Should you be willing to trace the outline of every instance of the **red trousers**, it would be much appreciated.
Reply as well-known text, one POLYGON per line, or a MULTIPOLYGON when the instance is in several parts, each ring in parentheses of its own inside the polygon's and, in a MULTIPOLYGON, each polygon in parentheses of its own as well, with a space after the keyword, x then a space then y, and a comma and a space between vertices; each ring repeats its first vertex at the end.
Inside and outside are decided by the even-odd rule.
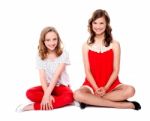
MULTIPOLYGON (((56 109, 54 108, 59 108, 70 104, 74 101, 73 97, 73 93, 71 89, 70 88, 66 86, 61 85, 59 86, 55 86, 54 90, 53 88, 52 96, 54 97, 55 101, 53 104, 53 108, 56 109)), ((42 87, 43 86, 37 86, 32 88, 31 88, 27 90, 26 94, 27 98, 33 102, 34 102, 34 109, 36 110, 40 110, 40 104, 42 100, 44 93, 42 87)))

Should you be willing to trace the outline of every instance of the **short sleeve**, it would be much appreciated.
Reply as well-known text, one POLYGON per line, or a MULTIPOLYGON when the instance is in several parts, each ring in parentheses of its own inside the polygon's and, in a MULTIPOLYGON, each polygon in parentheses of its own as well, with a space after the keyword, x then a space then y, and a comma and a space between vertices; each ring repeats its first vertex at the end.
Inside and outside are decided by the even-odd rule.
POLYGON ((68 52, 67 52, 65 49, 59 59, 59 63, 64 63, 68 65, 70 65, 70 61, 68 52))
POLYGON ((39 56, 38 54, 36 57, 36 68, 39 69, 45 69, 45 63, 39 56))

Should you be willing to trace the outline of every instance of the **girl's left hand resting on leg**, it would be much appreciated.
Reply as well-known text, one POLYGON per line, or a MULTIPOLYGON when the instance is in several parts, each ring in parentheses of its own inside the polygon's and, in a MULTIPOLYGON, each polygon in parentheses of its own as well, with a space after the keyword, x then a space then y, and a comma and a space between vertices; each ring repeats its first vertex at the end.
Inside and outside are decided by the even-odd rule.
POLYGON ((41 110, 52 110, 53 108, 53 104, 55 101, 54 97, 51 95, 44 94, 41 104, 41 110))

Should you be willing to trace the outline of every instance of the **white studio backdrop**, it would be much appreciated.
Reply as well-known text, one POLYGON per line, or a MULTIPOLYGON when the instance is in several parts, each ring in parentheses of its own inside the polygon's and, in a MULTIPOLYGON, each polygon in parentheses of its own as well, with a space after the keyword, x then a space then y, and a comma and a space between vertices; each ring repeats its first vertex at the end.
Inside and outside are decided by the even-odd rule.
MULTIPOLYGON (((1 96, 0 103, 0 112, 2 112, 3 116, 11 119, 11 117, 20 120, 23 118, 15 114, 15 109, 18 104, 26 102, 25 92, 29 88, 40 84, 38 72, 35 67, 35 57, 37 53, 37 49, 40 33, 43 28, 47 26, 54 26, 58 31, 66 49, 69 53, 71 62, 71 65, 67 67, 68 75, 69 73, 72 89, 74 90, 80 87, 85 77, 82 58, 82 50, 81 52, 82 45, 87 39, 89 35, 87 30, 88 20, 96 9, 105 9, 110 15, 113 36, 115 40, 119 41, 121 46, 121 58, 120 73, 119 75, 121 82, 135 86, 136 90, 136 93, 132 100, 136 100, 140 102, 142 106, 142 110, 133 116, 129 113, 125 114, 134 119, 137 117, 137 119, 144 117, 148 110, 149 99, 149 87, 148 82, 150 79, 149 75, 150 69, 150 58, 149 53, 150 49, 149 44, 150 39, 149 34, 150 22, 149 7, 148 0, 126 0, 124 1, 116 0, 50 0, 0 0, 0 17, 1 15, 0 24, 0 80, 1 78, 0 91, 1 96)), ((110 111, 111 116, 105 118, 111 119, 114 114, 110 111)), ((32 118, 32 115, 37 115, 32 112, 28 115, 32 118)), ((81 117, 83 120, 82 114, 78 113, 77 117, 81 117)), ((84 115, 90 115, 90 111, 83 114, 84 115)), ((60 110, 58 115, 63 115, 60 110)), ((41 113, 37 112, 38 116, 39 117, 41 113)), ((56 118, 57 114, 53 113, 56 118)), ((66 109, 62 109, 64 113, 66 109)), ((74 110, 73 107, 70 111, 74 110)))

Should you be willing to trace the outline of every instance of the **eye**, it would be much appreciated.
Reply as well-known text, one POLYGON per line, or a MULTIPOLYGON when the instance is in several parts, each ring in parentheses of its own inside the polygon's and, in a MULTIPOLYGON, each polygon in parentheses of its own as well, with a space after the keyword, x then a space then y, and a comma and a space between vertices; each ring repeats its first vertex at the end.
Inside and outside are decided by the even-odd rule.
POLYGON ((53 38, 54 41, 57 41, 57 38, 53 38))
POLYGON ((50 41, 50 39, 45 39, 45 41, 50 41))
POLYGON ((98 23, 94 21, 93 24, 97 24, 98 23))
POLYGON ((104 22, 100 22, 100 24, 104 24, 104 22))

